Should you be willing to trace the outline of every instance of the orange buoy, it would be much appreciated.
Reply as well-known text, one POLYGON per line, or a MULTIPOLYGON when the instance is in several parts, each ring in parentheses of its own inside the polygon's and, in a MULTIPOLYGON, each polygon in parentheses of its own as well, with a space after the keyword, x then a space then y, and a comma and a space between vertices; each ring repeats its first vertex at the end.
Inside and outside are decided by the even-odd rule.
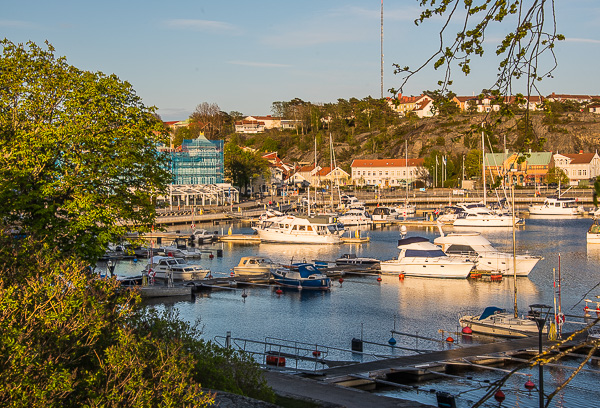
POLYGON ((378 282, 381 282, 382 280, 381 276, 378 276, 377 279, 378 282))
POLYGON ((399 280, 404 280, 405 277, 404 273, 400 273, 399 276, 399 280))
POLYGON ((446 342, 451 343, 455 342, 454 341, 454 339, 450 336, 446 338, 446 342))

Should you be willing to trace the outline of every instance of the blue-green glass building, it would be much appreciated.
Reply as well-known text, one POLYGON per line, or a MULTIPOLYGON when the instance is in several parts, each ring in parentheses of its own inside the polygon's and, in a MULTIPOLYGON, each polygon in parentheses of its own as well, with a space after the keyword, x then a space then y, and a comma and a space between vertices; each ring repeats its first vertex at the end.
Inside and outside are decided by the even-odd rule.
POLYGON ((182 143, 181 148, 171 152, 171 169, 174 176, 173 184, 180 185, 202 185, 223 183, 224 177, 224 156, 223 154, 224 142, 221 140, 210 141, 201 135, 196 139, 184 139, 182 143))

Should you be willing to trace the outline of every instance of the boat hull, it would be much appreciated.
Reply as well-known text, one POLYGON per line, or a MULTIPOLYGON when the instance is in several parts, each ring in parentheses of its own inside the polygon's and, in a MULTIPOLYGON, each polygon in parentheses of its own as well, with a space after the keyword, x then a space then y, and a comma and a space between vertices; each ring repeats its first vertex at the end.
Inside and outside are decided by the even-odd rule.
POLYGON ((283 233, 279 231, 256 230, 262 242, 282 243, 295 244, 337 244, 341 243, 341 238, 339 235, 329 234, 325 235, 294 233, 283 233))
POLYGON ((513 223, 512 221, 512 217, 503 218, 499 217, 498 218, 492 217, 494 218, 479 218, 475 219, 463 218, 458 218, 453 221, 453 226, 462 227, 512 227, 513 223))
MULTIPOLYGON (((491 254, 484 253, 479 255, 476 262, 476 268, 478 271, 493 272, 498 272, 504 275, 513 275, 513 256, 505 253, 491 254)), ((537 263, 542 259, 539 257, 525 255, 521 256, 517 255, 516 260, 516 276, 523 277, 528 276, 537 263)))
POLYGON ((475 265, 471 262, 454 262, 430 260, 426 261, 421 258, 412 259, 408 258, 403 258, 400 260, 381 261, 380 266, 381 272, 387 274, 403 274, 409 276, 435 278, 445 278, 466 279, 475 265))

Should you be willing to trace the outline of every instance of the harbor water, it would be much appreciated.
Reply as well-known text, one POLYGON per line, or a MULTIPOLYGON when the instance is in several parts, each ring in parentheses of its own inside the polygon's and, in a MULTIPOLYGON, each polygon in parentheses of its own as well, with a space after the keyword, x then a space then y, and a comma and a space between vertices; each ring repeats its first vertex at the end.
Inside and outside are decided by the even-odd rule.
MULTIPOLYGON (((192 299, 162 301, 154 304, 158 308, 176 310, 182 319, 192 322, 199 321, 205 339, 223 343, 228 331, 235 345, 259 352, 291 344, 301 349, 322 350, 328 360, 368 361, 386 356, 400 356, 426 350, 439 350, 461 346, 463 342, 483 343, 497 340, 478 335, 470 339, 461 337, 458 319, 461 314, 480 313, 486 306, 498 306, 512 311, 514 307, 514 281, 506 277, 499 282, 482 279, 433 279, 384 275, 379 282, 376 275, 344 276, 343 284, 334 279, 331 291, 288 290, 278 295, 274 287, 263 286, 217 290, 202 292, 192 299), (350 352, 352 339, 363 339, 363 353, 350 352), (449 336, 456 338, 456 345, 443 341, 449 336), (397 343, 392 348, 387 341, 393 336, 397 343)), ((526 218, 526 225, 516 230, 517 252, 543 256, 528 278, 517 278, 518 315, 527 314, 530 304, 554 304, 553 268, 558 273, 560 259, 562 309, 565 314, 583 316, 584 298, 595 300, 600 293, 600 245, 586 245, 586 232, 591 218, 526 218)), ((386 260, 396 257, 400 226, 360 231, 371 238, 369 243, 333 245, 241 244, 216 243, 202 246, 205 255, 199 260, 190 261, 211 269, 214 276, 228 276, 242 256, 261 255, 282 263, 319 260, 332 261, 346 253, 386 260), (223 257, 208 257, 217 249, 223 249, 223 257)), ((504 371, 489 369, 430 381, 410 389, 377 391, 384 395, 436 405, 435 391, 444 391, 455 395, 458 408, 470 406, 485 394, 488 384, 503 376, 504 371)), ((600 368, 588 364, 575 380, 553 399, 552 407, 600 406, 600 392, 597 388, 600 378, 600 368)), ((506 398, 503 406, 538 407, 537 391, 527 391, 522 385, 530 378, 537 383, 537 367, 513 376, 503 388, 506 398)), ((571 374, 575 361, 561 360, 561 366, 546 367, 544 381, 547 394, 571 374)), ((508 228, 486 228, 479 230, 497 249, 512 253, 512 230, 508 228)), ((124 275, 138 275, 145 266, 145 259, 119 261, 115 272, 124 275)), ((440 234, 437 227, 409 227, 407 236, 422 236, 432 240, 440 234)), ((198 226, 226 233, 230 226, 234 234, 251 234, 253 230, 240 224, 220 226, 198 226)), ((582 319, 566 319, 565 332, 581 328, 582 319)), ((313 362, 300 362, 299 368, 308 370, 324 367, 313 362)), ((444 232, 449 233, 460 229, 445 225, 444 232)), ((499 406, 492 397, 484 406, 499 406)), ((297 363, 288 361, 288 366, 295 367, 297 363)), ((459 230, 474 231, 473 227, 459 230)))

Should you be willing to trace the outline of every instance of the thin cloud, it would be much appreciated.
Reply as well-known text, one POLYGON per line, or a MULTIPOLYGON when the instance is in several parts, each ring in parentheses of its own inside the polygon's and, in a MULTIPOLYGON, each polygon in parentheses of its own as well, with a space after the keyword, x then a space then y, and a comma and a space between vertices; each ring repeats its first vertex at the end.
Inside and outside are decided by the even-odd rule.
POLYGON ((230 64, 254 67, 278 68, 285 68, 290 67, 292 66, 287 64, 271 63, 263 62, 241 61, 229 61, 230 64))
POLYGON ((600 40, 594 39, 575 38, 566 38, 567 43, 568 42, 572 42, 587 43, 600 44, 600 40))
POLYGON ((221 32, 238 33, 239 29, 235 26, 226 22, 209 20, 191 19, 171 19, 165 21, 164 24, 167 28, 175 29, 193 31, 216 32, 221 32))
POLYGON ((0 27, 7 28, 29 29, 35 29, 40 28, 40 26, 34 23, 26 21, 18 20, 0 20, 0 27))

